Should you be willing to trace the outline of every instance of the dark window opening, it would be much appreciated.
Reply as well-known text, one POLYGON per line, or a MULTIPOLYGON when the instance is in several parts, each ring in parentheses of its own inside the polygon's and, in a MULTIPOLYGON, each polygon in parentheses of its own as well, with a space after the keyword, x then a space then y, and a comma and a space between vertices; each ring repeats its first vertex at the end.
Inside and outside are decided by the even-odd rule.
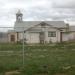
POLYGON ((54 31, 55 32, 49 31, 48 33, 48 37, 56 37, 56 32, 54 31))

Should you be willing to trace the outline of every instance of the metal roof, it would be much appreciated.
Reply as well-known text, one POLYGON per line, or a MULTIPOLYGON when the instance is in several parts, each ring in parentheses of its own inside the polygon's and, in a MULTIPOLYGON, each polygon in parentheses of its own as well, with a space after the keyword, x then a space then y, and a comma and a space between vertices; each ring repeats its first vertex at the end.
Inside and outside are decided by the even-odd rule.
POLYGON ((34 26, 39 24, 43 22, 53 27, 60 28, 66 28, 66 25, 64 21, 22 21, 18 22, 15 22, 14 28, 16 31, 20 31, 27 30, 29 28, 34 27, 34 26))

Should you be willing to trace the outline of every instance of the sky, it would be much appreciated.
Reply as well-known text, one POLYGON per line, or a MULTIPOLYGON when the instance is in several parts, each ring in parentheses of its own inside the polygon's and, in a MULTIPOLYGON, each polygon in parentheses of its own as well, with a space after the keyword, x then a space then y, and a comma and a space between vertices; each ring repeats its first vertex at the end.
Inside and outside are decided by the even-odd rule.
POLYGON ((8 26, 13 26, 16 19, 15 17, 16 17, 15 15, 19 9, 20 9, 23 14, 23 19, 26 21, 32 21, 43 20, 47 21, 56 20, 61 20, 65 21, 65 22, 70 24, 71 25, 75 25, 75 0, 0 0, 0 27, 2 26, 6 26, 10 27, 8 26))

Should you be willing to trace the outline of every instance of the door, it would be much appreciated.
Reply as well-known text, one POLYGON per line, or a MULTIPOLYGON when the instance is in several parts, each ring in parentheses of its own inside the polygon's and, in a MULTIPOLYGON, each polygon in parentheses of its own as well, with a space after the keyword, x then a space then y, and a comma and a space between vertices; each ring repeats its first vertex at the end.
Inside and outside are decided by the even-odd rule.
POLYGON ((44 44, 45 40, 45 33, 44 32, 40 32, 40 37, 39 35, 40 41, 41 42, 39 43, 44 44))
POLYGON ((15 35, 11 35, 11 42, 15 42, 15 35))

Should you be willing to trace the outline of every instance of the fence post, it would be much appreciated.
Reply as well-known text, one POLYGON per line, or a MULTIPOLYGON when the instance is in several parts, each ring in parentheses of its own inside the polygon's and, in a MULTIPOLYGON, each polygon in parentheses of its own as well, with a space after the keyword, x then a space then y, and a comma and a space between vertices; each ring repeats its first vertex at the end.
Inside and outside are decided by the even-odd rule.
POLYGON ((24 67, 24 30, 23 32, 23 69, 24 67))

